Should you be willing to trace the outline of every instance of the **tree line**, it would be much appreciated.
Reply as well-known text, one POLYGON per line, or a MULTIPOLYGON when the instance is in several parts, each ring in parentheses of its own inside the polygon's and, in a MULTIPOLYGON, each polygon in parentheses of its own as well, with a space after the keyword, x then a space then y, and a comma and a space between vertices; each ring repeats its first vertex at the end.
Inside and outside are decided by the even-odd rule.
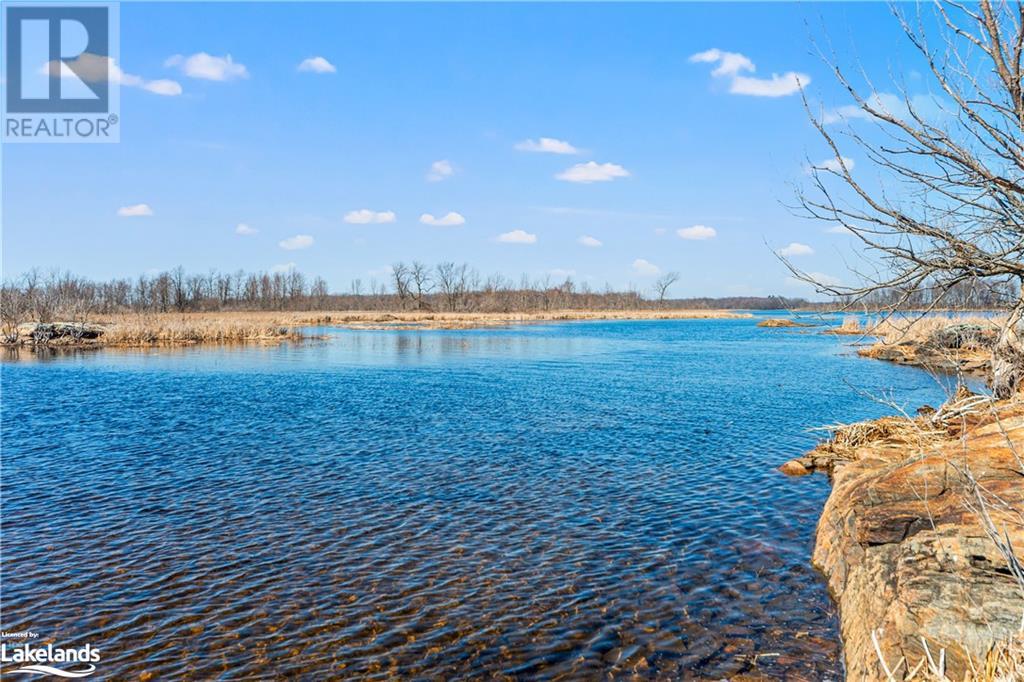
POLYGON ((383 278, 353 279, 346 292, 331 292, 323 277, 309 277, 298 271, 188 273, 181 267, 155 274, 96 281, 66 272, 43 273, 34 269, 14 280, 5 282, 0 291, 0 311, 5 321, 52 321, 61 317, 77 318, 88 314, 170 312, 370 310, 513 313, 565 309, 621 310, 742 308, 753 309, 807 308, 813 305, 805 299, 783 297, 667 298, 667 290, 680 276, 676 273, 667 273, 648 292, 632 287, 619 291, 606 284, 600 291, 584 281, 546 277, 531 278, 525 275, 516 280, 501 274, 484 276, 467 264, 447 261, 432 266, 416 261, 395 263, 383 278))

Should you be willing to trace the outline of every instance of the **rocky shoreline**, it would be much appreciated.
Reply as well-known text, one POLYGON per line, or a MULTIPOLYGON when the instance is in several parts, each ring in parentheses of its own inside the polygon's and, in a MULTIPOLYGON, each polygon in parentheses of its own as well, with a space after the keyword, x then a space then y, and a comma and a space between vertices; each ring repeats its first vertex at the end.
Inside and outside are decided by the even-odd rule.
POLYGON ((813 563, 823 573, 839 610, 847 680, 1012 680, 1024 677, 1024 646, 1021 639, 1024 613, 1024 574, 1019 573, 1024 557, 1024 399, 997 401, 962 389, 939 409, 922 408, 917 416, 893 417, 832 428, 832 437, 807 454, 779 468, 791 476, 820 471, 829 475, 833 488, 817 526, 813 563))
POLYGON ((932 371, 950 374, 962 374, 979 377, 984 377, 988 375, 991 357, 988 349, 972 348, 937 348, 914 342, 906 342, 894 344, 879 342, 857 351, 859 356, 923 368, 932 371))

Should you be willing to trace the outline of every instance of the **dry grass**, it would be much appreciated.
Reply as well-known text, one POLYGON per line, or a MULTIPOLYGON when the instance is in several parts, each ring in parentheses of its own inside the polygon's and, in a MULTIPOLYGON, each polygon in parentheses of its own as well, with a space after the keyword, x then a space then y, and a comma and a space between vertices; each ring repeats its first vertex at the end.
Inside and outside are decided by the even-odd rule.
POLYGON ((137 347, 229 343, 271 343, 306 338, 298 328, 312 326, 337 326, 358 329, 461 329, 502 326, 535 322, 581 320, 627 320, 737 318, 750 318, 751 314, 717 310, 669 310, 609 311, 565 310, 530 313, 457 313, 357 311, 303 312, 229 312, 90 315, 74 321, 100 326, 104 333, 96 340, 52 339, 48 345, 137 347))
MULTIPOLYGON (((964 682, 1019 682, 1024 679, 1024 633, 1012 639, 997 642, 981 661, 970 661, 972 668, 964 678, 964 682)), ((887 663, 873 632, 873 640, 876 646, 876 654, 886 674, 886 682, 896 682, 900 680, 907 682, 955 682, 947 674, 945 667, 945 650, 931 651, 926 640, 922 638, 922 647, 926 653, 924 657, 902 675, 906 660, 900 659, 893 667, 887 663)))
POLYGON ((911 317, 903 318, 895 316, 876 319, 867 318, 862 324, 860 317, 852 316, 845 317, 841 325, 827 330, 823 333, 841 335, 853 335, 877 338, 879 342, 888 345, 904 343, 923 343, 933 338, 936 333, 956 325, 975 326, 987 330, 996 331, 1003 318, 956 315, 938 315, 926 317, 911 317))
POLYGON ((955 325, 977 326, 985 330, 996 331, 1003 320, 999 318, 988 318, 973 316, 935 316, 926 318, 902 319, 892 317, 873 323, 866 333, 879 338, 883 342, 887 344, 894 344, 906 342, 917 343, 923 343, 933 338, 936 333, 955 325))
POLYGON ((815 325, 786 318, 771 318, 762 321, 757 324, 758 327, 773 328, 811 327, 815 325))
POLYGON ((301 339, 303 335, 286 325, 244 320, 148 320, 143 318, 118 323, 108 329, 98 340, 104 345, 126 347, 132 346, 183 345, 210 343, 276 342, 301 339))
POLYGON ((979 672, 978 682, 1008 682, 1024 680, 1024 633, 1020 636, 1010 641, 999 643, 990 651, 979 672))
POLYGON ((868 334, 870 326, 861 327, 860 319, 854 316, 846 316, 839 327, 835 327, 827 330, 823 333, 839 335, 850 335, 863 336, 868 334))
POLYGON ((639 310, 617 311, 579 310, 557 310, 525 313, 492 313, 389 311, 349 311, 299 314, 303 323, 367 329, 453 329, 476 328, 540 322, 584 320, 653 320, 676 319, 734 319, 751 318, 752 314, 723 310, 639 310))
POLYGON ((946 435, 945 430, 934 427, 926 417, 912 419, 901 416, 892 416, 878 419, 848 424, 835 425, 824 428, 832 434, 830 439, 815 449, 814 456, 823 458, 831 462, 838 461, 852 461, 873 454, 872 450, 880 448, 908 453, 918 453, 941 441, 946 435))
MULTIPOLYGON (((95 316, 88 319, 88 323, 102 327, 103 333, 97 340, 83 342, 75 345, 130 347, 169 346, 203 344, 256 343, 275 343, 287 340, 299 340, 304 336, 295 330, 296 320, 272 314, 251 313, 241 314, 169 314, 95 316)), ((50 342, 54 345, 69 345, 58 338, 50 342)))
POLYGON ((829 432, 830 438, 815 449, 814 454, 827 459, 850 461, 878 454, 882 450, 899 452, 905 460, 948 442, 949 438, 963 428, 963 421, 973 415, 985 413, 993 404, 991 397, 974 393, 962 385, 955 393, 939 409, 923 408, 913 417, 904 415, 883 417, 878 419, 846 424, 837 424, 814 430, 829 432))
POLYGON ((841 327, 829 330, 825 333, 857 335, 863 337, 873 337, 877 340, 868 347, 859 349, 857 353, 864 357, 923 367, 933 371, 966 375, 989 376, 992 354, 991 349, 997 338, 999 327, 1003 322, 1003 318, 987 318, 976 316, 955 316, 943 315, 920 318, 903 318, 891 317, 880 320, 869 320, 863 325, 848 318, 841 327))

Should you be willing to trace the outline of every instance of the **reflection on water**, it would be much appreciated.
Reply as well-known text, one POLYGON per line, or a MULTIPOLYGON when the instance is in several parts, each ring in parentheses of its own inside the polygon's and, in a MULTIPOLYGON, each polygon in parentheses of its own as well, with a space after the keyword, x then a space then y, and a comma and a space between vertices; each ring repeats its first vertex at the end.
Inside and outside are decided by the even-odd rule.
POLYGON ((844 381, 871 392, 891 388, 910 403, 938 402, 941 392, 924 372, 849 356, 834 338, 758 329, 754 319, 560 324, 493 330, 412 332, 323 330, 325 341, 274 346, 61 353, 2 363, 3 630, 31 629, 60 646, 91 644, 104 654, 98 670, 111 679, 205 679, 477 677, 491 678, 717 677, 746 672, 819 679, 840 677, 835 620, 823 585, 808 563, 814 526, 828 487, 823 478, 786 480, 773 467, 812 444, 807 426, 875 416, 881 407, 858 396, 844 381))

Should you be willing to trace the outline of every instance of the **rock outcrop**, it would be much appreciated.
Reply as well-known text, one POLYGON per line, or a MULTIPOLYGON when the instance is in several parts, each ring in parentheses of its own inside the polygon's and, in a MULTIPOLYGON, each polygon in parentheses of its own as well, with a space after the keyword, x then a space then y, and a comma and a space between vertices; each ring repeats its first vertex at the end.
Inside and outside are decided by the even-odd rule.
POLYGON ((964 392, 938 410, 925 411, 915 418, 889 418, 837 428, 832 439, 786 467, 791 471, 826 470, 834 485, 818 525, 813 562, 824 574, 839 609, 848 680, 886 680, 885 662, 895 679, 908 679, 917 666, 927 671, 929 653, 937 666, 943 655, 946 676, 951 680, 974 679, 974 674, 1018 636, 1024 614, 1024 576, 1015 575, 1024 558, 1024 400, 998 402, 964 392))
POLYGON ((968 374, 974 376, 987 376, 991 365, 991 351, 974 348, 945 349, 910 341, 895 344, 877 343, 869 347, 857 350, 859 356, 903 364, 912 365, 939 372, 968 374))
POLYGON ((956 323, 935 330, 923 338, 911 338, 888 343, 880 341, 869 347, 858 350, 858 354, 865 357, 916 366, 939 372, 987 376, 991 367, 992 347, 996 339, 996 328, 966 323, 956 323))
POLYGON ((38 345, 80 344, 97 341, 104 333, 104 328, 94 324, 71 322, 54 322, 52 323, 25 323, 18 325, 17 330, 16 343, 38 345))

